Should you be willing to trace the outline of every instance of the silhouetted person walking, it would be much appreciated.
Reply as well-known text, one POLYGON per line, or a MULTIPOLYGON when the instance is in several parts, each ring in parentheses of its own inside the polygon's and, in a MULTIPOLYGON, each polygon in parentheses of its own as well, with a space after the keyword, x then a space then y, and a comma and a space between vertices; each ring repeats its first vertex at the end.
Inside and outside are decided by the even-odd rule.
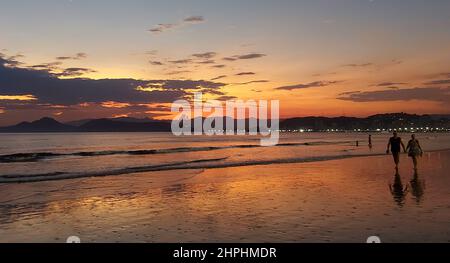
POLYGON ((411 139, 408 143, 406 149, 408 152, 408 156, 412 158, 413 163, 414 167, 414 170, 417 170, 417 162, 418 164, 417 158, 423 154, 423 151, 418 140, 416 139, 414 134, 411 135, 411 139))
POLYGON ((369 135, 368 140, 368 144, 369 148, 372 148, 372 135, 369 135))
POLYGON ((386 152, 388 155, 390 150, 391 151, 394 161, 395 164, 395 168, 398 169, 399 160, 401 148, 400 149, 400 145, 403 149, 405 153, 406 151, 406 150, 401 138, 399 137, 398 136, 396 131, 393 132, 393 137, 390 138, 387 146, 387 150, 386 152))

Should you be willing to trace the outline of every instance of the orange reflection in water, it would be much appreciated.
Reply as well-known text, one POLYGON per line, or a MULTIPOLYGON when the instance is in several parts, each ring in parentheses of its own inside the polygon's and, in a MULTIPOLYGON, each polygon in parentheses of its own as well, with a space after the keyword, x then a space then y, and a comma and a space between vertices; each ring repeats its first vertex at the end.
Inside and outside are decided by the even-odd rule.
POLYGON ((420 174, 417 178, 412 171, 410 160, 402 156, 399 176, 406 183, 410 182, 413 194, 405 198, 401 207, 392 198, 388 185, 394 181, 395 172, 390 156, 372 157, 309 163, 239 167, 220 169, 171 171, 53 182, 46 182, 9 186, 1 186, 3 194, 10 192, 35 194, 19 198, 13 194, 8 202, 1 202, 1 227, 4 232, 0 241, 57 241, 71 235, 77 235, 86 241, 144 241, 148 242, 213 241, 357 241, 371 235, 381 234, 387 241, 411 241, 427 238, 440 241, 448 238, 448 233, 443 230, 450 215, 449 209, 443 209, 448 203, 450 180, 442 175, 449 168, 441 162, 450 158, 448 151, 429 154, 421 160, 420 174), (426 179, 433 191, 417 186, 426 179))

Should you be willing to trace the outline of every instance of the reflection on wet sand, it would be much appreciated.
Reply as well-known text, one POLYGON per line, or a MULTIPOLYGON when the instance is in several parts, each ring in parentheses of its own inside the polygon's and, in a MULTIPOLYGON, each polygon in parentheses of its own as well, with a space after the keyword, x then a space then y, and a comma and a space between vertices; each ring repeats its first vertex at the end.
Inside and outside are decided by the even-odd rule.
MULTIPOLYGON (((239 167, 216 169, 184 171, 176 174, 171 171, 101 178, 8 185, 0 185, 0 242, 13 241, 58 242, 72 235, 80 236, 84 242, 300 242, 361 242, 371 235, 382 236, 386 242, 400 241, 449 241, 448 220, 450 216, 450 180, 447 175, 450 152, 441 152, 438 159, 437 153, 421 166, 420 174, 414 174, 408 188, 398 172, 393 176, 389 173, 391 160, 385 156, 360 158, 310 163, 239 167), (432 190, 423 199, 425 186, 423 179, 425 175, 432 190), (410 205, 414 199, 405 198, 409 191, 420 205, 410 205), (386 190, 386 180, 392 181, 389 195, 386 190)), ((411 164, 403 161, 399 171, 406 171, 411 164)))
POLYGON ((408 192, 408 186, 404 186, 400 175, 398 169, 396 169, 396 172, 394 176, 394 182, 391 184, 389 186, 390 191, 394 199, 398 206, 402 207, 404 204, 405 199, 408 192))
POLYGON ((417 170, 415 170, 413 176, 413 177, 410 182, 411 188, 411 192, 416 201, 417 204, 420 204, 422 201, 424 196, 425 184, 425 180, 421 179, 417 170))
POLYGON ((397 169, 395 174, 393 183, 388 186, 396 204, 400 207, 404 206, 405 200, 409 192, 411 192, 412 197, 416 202, 416 204, 420 204, 423 200, 424 195, 425 191, 425 180, 420 178, 419 175, 418 170, 414 170, 413 176, 408 185, 405 186, 402 181, 401 177, 397 169))

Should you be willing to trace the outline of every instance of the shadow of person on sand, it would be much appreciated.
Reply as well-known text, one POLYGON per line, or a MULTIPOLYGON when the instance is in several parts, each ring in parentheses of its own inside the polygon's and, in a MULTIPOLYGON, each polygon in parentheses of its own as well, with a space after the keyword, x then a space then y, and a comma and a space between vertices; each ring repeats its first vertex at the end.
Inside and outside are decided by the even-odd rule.
POLYGON ((394 199, 398 206, 402 207, 404 205, 404 201, 408 192, 408 186, 404 186, 402 182, 401 177, 397 169, 396 168, 396 172, 394 176, 394 182, 391 184, 389 184, 389 188, 392 195, 394 199))
POLYGON ((417 170, 414 170, 413 178, 410 181, 411 189, 411 193, 414 197, 415 200, 417 204, 420 204, 423 199, 425 190, 425 180, 424 180, 420 178, 418 173, 417 170))

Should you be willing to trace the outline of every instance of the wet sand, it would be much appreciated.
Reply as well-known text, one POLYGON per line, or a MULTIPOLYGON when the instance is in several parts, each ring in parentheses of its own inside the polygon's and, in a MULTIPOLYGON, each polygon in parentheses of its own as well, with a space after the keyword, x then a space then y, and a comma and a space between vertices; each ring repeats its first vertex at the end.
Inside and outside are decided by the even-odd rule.
POLYGON ((279 164, 200 170, 186 170, 142 173, 129 175, 17 184, 0 184, 0 242, 64 242, 68 236, 77 235, 84 242, 364 242, 368 236, 377 235, 385 242, 450 242, 450 151, 440 151, 425 154, 421 159, 418 174, 414 175, 411 160, 402 154, 399 175, 395 175, 391 156, 361 157, 339 160, 292 164, 279 164))

